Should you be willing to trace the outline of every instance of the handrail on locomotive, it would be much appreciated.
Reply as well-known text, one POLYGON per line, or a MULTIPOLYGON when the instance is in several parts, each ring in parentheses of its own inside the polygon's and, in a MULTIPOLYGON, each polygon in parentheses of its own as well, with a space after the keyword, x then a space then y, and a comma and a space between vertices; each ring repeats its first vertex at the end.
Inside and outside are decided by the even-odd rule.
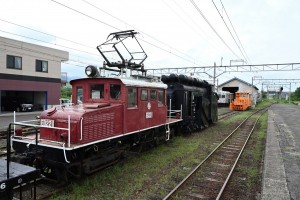
MULTIPOLYGON (((35 138, 31 138, 21 135, 23 134, 17 135, 16 136, 17 131, 16 129, 16 125, 35 128, 35 130, 37 130, 41 128, 54 129, 59 130, 63 130, 68 131, 68 138, 67 147, 69 148, 71 147, 71 143, 70 124, 71 119, 70 118, 70 114, 68 117, 68 128, 64 128, 52 126, 46 126, 29 123, 27 122, 37 122, 40 120, 21 121, 17 122, 16 119, 16 114, 14 110, 14 122, 12 123, 14 127, 13 128, 13 135, 9 138, 16 138, 32 140, 33 141, 29 143, 26 145, 28 149, 31 143, 32 145, 34 141, 36 141, 36 145, 38 145, 39 141, 46 141, 51 143, 55 143, 61 145, 63 150, 64 156, 66 162, 69 163, 69 162, 66 156, 66 151, 65 142, 61 142, 43 139, 39 138, 39 136, 37 133, 35 138)), ((10 143, 11 150, 12 149, 13 149, 12 139, 10 143)), ((82 137, 82 127, 81 129, 81 139, 82 137)))
MULTIPOLYGON (((179 110, 171 110, 173 109, 168 110, 169 115, 166 117, 171 118, 178 118, 178 115, 177 114, 181 115, 179 117, 181 120, 182 118, 182 103, 181 105, 181 109, 179 110), (175 116, 172 116, 172 114, 174 114, 175 112, 175 116)), ((170 99, 169 103, 169 107, 172 108, 172 100, 170 99)))

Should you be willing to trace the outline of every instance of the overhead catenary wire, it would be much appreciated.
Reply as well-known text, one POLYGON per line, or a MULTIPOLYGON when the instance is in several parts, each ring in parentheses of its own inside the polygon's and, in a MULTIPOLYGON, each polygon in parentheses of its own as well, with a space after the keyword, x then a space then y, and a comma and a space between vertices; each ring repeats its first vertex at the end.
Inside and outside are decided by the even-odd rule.
POLYGON ((243 59, 244 57, 246 63, 247 63, 247 59, 242 50, 240 47, 240 46, 237 42, 231 31, 228 26, 219 10, 214 1, 215 0, 212 0, 213 4, 215 7, 222 20, 231 36, 238 48, 243 56, 243 59))
MULTIPOLYGON (((0 29, 0 32, 7 33, 5 34, 10 34, 16 36, 25 38, 30 40, 34 40, 35 41, 44 43, 56 46, 59 46, 64 48, 69 49, 76 51, 77 51, 88 54, 89 55, 95 56, 99 57, 99 54, 95 54, 87 51, 85 51, 71 47, 65 46, 66 45, 62 45, 55 43, 56 44, 49 42, 43 40, 30 37, 14 33, 13 33, 6 31, 0 29)), ((37 31, 36 30, 28 27, 22 26, 23 28, 27 28, 33 31, 37 31)), ((85 62, 83 62, 73 60, 74 62, 83 63, 85 62)), ((48 35, 55 37, 57 37, 53 35, 49 34, 48 35)), ((74 54, 74 56, 78 57, 79 56, 74 54)), ((91 64, 91 62, 90 63, 86 63, 87 65, 91 64)), ((41 32, 41 33, 46 34, 48 33, 41 32)), ((112 59, 116 60, 117 59, 111 58, 112 59)), ((158 45, 157 48, 160 48, 158 45)), ((161 50, 165 51, 164 49, 161 50)), ((69 40, 69 41, 73 42, 70 40, 69 40)), ((79 45, 81 44, 79 43, 78 43, 79 45)), ((5 21, 7 20, 2 20, 5 21)), ((18 24, 13 24, 16 25, 18 24)), ((39 32, 38 30, 37 32, 39 32)), ((146 40, 145 42, 147 42, 146 40)), ((175 56, 177 56, 176 54, 175 56)), ((171 53, 172 55, 172 52, 171 53)))
POLYGON ((77 49, 70 47, 68 47, 63 45, 50 43, 51 42, 47 42, 43 40, 30 37, 14 33, 6 31, 0 29, 0 32, 3 32, 4 33, 13 35, 25 38, 32 40, 33 40, 44 43, 50 44, 55 46, 59 46, 65 48, 77 51, 84 53, 96 55, 98 56, 98 54, 95 54, 90 52, 77 49))
MULTIPOLYGON (((16 36, 21 37, 28 39, 37 41, 52 45, 60 46, 65 48, 74 50, 75 51, 79 51, 81 52, 83 51, 78 49, 68 47, 61 45, 57 44, 53 44, 53 43, 38 39, 22 35, 4 31, 0 29, 0 32, 5 32, 3 33, 11 34, 16 36)), ((12 45, 9 43, 4 42, 0 42, 1 43, 5 43, 3 46, 11 47, 17 49, 27 50, 27 52, 38 53, 42 55, 51 56, 53 57, 53 55, 48 53, 38 51, 34 49, 26 48, 23 47, 21 48, 16 45, 12 45)), ((83 62, 80 60, 69 59, 69 60, 62 63, 71 65, 71 63, 69 61, 82 64, 89 65, 99 65, 100 62, 97 60, 91 60, 89 57, 89 62, 83 62), (97 64, 93 63, 95 62, 99 64, 97 64)), ((75 57, 79 56, 73 53, 70 53, 70 55, 74 54, 74 58, 75 57)), ((23 55, 27 55, 33 57, 35 57, 31 55, 22 53, 23 55)), ((84 67, 85 66, 73 64, 76 66, 84 67)), ((84 53, 86 53, 90 55, 92 53, 87 52, 83 52, 84 53)), ((99 54, 92 54, 94 55, 100 58, 98 55, 99 54)), ((18 53, 20 52, 14 51, 11 53, 18 53)), ((43 57, 39 56, 39 58, 43 59, 43 57)), ((55 60, 51 59, 49 59, 53 61, 55 60)), ((33 28, 32 30, 34 30, 33 28)))
MULTIPOLYGON (((152 39, 168 47, 185 56, 190 58, 191 59, 195 59, 189 55, 186 54, 180 51, 168 44, 158 39, 151 35, 146 33, 140 29, 132 25, 131 25, 125 21, 115 16, 93 4, 85 0, 80 0, 87 4, 106 14, 115 19, 127 25, 128 26, 132 27, 132 28, 146 36, 147 36, 152 39)), ((170 51, 164 49, 160 47, 157 46, 159 45, 153 45, 152 43, 146 42, 147 43, 151 45, 169 53, 170 51)), ((139 37, 139 39, 145 42, 145 40, 139 37)), ((172 53, 174 55, 178 57, 178 56, 172 53)), ((188 61, 190 62, 189 59, 188 61)))
POLYGON ((190 1, 197 11, 202 17, 213 31, 218 37, 222 42, 230 51, 230 52, 238 58, 240 58, 225 41, 216 30, 205 16, 198 6, 197 5, 193 0, 190 0, 190 1))
MULTIPOLYGON (((158 45, 157 45, 150 43, 151 45, 155 45, 156 48, 160 48, 163 51, 165 51, 178 57, 191 63, 195 64, 195 61, 189 62, 191 61, 181 56, 177 56, 179 55, 173 52, 174 51, 167 50, 158 45)), ((49 34, 47 35, 50 35, 61 39, 65 39, 63 38, 49 34)), ((69 47, 62 45, 58 45, 56 46, 61 46, 66 48, 70 48, 69 47)), ((40 33, 46 34, 48 33, 43 32, 41 30, 40 33)), ((65 40, 68 41, 72 42, 76 43, 76 42, 69 40, 65 40)), ((93 54, 96 56, 98 56, 98 54, 93 54)), ((71 48, 76 51, 77 49, 71 48)), ((82 45, 84 44, 80 44, 79 43, 77 44, 82 45)), ((54 45, 56 44, 51 43, 54 45)), ((146 39, 145 42, 147 42, 146 39)), ((85 46, 88 47, 90 46, 85 46)), ((24 25, 23 27, 25 27, 24 25)), ((31 39, 33 39, 32 37, 31 39)))
POLYGON ((239 37, 230 19, 229 15, 228 15, 226 10, 221 0, 220 1, 227 17, 230 23, 237 38, 245 54, 248 59, 247 59, 251 64, 251 61, 244 48, 240 39, 239 38, 239 37))
MULTIPOLYGON (((199 24, 197 24, 189 14, 185 12, 185 11, 179 4, 178 6, 178 2, 174 1, 173 2, 189 19, 188 21, 181 17, 179 13, 174 10, 167 2, 168 1, 163 1, 172 12, 179 18, 188 26, 197 34, 195 35, 201 35, 205 40, 209 39, 212 41, 210 41, 212 45, 216 50, 220 47, 219 46, 217 46, 209 35, 203 30, 199 24), (194 25, 193 27, 190 23, 191 21, 194 25), (197 30, 198 27, 201 31, 197 30), (203 36, 202 32, 205 33, 203 36), (205 38, 206 36, 208 38, 205 38), (205 34, 205 37, 204 36, 205 34)), ((222 45, 221 47, 224 48, 222 45)))
MULTIPOLYGON (((122 30, 118 28, 107 23, 89 15, 82 12, 71 7, 61 3, 54 0, 49 0, 55 3, 73 11, 84 16, 103 24, 119 31, 121 31, 122 30)), ((159 49, 171 54, 188 62, 200 66, 200 65, 195 63, 194 61, 187 59, 182 56, 176 54, 169 50, 165 49, 143 39, 139 38, 141 41, 145 42, 150 45, 156 48, 160 48, 159 49)))
MULTIPOLYGON (((60 57, 57 57, 57 59, 54 59, 55 55, 54 57, 53 54, 42 52, 34 49, 28 48, 20 47, 16 45, 11 45, 10 43, 2 42, 0 40, 0 44, 3 43, 5 43, 0 46, 7 47, 9 47, 15 49, 17 49, 15 50, 9 50, 10 54, 11 53, 20 54, 20 52, 16 50, 22 50, 23 52, 25 49, 27 53, 22 52, 22 55, 25 55, 31 57, 40 59, 44 59, 48 61, 52 61, 60 63, 61 62, 58 58, 60 57), (34 53, 38 55, 33 55, 29 53, 34 53), (47 56, 47 58, 44 57, 47 56)), ((73 62, 78 63, 85 64, 85 66, 79 66, 81 67, 85 67, 92 64, 91 62, 89 63, 84 62, 72 59, 69 58, 68 61, 66 61, 62 62, 63 63, 73 62)), ((0 48, 1 50, 6 51, 9 49, 6 48, 0 48)), ((75 65, 78 66, 80 65, 75 65)))
POLYGON ((5 20, 0 18, 0 21, 2 21, 6 23, 10 24, 23 28, 33 31, 44 34, 45 35, 46 35, 59 39, 67 41, 78 45, 93 49, 95 49, 95 47, 87 46, 89 45, 84 44, 74 41, 61 37, 51 34, 41 31, 25 26, 15 23, 14 23, 10 21, 5 20))
MULTIPOLYGON (((29 48, 23 47, 25 46, 19 47, 21 46, 16 45, 6 42, 0 41, 1 46, 5 47, 9 47, 15 49, 16 49, 15 51, 13 50, 9 50, 9 52, 17 54, 21 54, 20 53, 19 51, 16 51, 17 49, 22 50, 26 50, 27 53, 22 52, 22 55, 25 55, 31 57, 42 59, 44 59, 48 61, 60 62, 62 61, 57 61, 60 59, 54 59, 55 57, 60 58, 52 54, 44 52, 39 51, 35 49, 29 48), (28 53, 34 53, 37 55, 32 55, 28 53), (46 58, 42 56, 47 56, 46 58)), ((76 60, 74 59, 68 58, 68 61, 62 62, 65 63, 69 61, 77 63, 85 64, 86 66, 89 65, 99 65, 100 62, 97 60, 93 60, 89 58, 86 58, 90 60, 88 62, 84 62, 80 60, 76 60), (99 64, 94 64, 97 63, 99 64)), ((1 50, 3 50, 7 51, 9 49, 5 49, 5 48, 1 50)), ((74 53, 74 57, 77 57, 76 53, 75 55, 74 53)), ((24 36, 18 35, 22 37, 24 36)), ((70 55, 71 56, 73 53, 70 54, 70 55)), ((77 66, 79 65, 73 64, 77 66)), ((50 42, 49 44, 51 44, 50 42)), ((82 65, 81 67, 83 67, 82 65)))
MULTIPOLYGON (((50 45, 63 47, 63 48, 79 52, 87 54, 90 56, 95 56, 100 59, 99 54, 94 53, 86 51, 80 50, 82 49, 78 49, 71 47, 67 47, 69 46, 62 45, 55 43, 56 44, 49 42, 43 40, 30 37, 14 33, 13 33, 6 31, 0 29, 0 33, 1 32, 12 35, 24 38, 31 40, 38 41, 36 42, 41 42, 46 44, 50 44, 50 45)), ((71 53, 75 55, 73 56, 80 57, 84 58, 84 57, 76 55, 77 54, 71 53)), ((112 58, 110 59, 117 60, 113 58, 112 58)), ((92 58, 87 58, 90 59, 92 58)), ((33 28, 32 30, 34 30, 33 28)))

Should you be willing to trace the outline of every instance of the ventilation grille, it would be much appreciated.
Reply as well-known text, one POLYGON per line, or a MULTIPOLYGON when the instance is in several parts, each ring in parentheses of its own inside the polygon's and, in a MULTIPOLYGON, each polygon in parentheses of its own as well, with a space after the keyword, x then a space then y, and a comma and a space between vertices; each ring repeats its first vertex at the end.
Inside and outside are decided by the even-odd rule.
POLYGON ((89 142, 106 138, 110 137, 114 135, 114 119, 115 117, 113 112, 109 113, 104 113, 96 112, 98 113, 93 113, 88 115, 84 115, 83 122, 83 142, 89 142))

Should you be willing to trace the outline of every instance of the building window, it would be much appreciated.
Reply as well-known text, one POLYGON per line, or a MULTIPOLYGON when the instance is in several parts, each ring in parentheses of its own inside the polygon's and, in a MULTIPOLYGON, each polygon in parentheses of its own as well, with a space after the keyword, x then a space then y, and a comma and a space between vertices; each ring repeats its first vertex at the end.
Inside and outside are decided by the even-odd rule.
POLYGON ((15 56, 9 55, 7 55, 7 68, 16 69, 20 69, 21 71, 22 67, 22 57, 15 56))
POLYGON ((104 85, 102 84, 94 84, 96 85, 91 85, 90 90, 90 98, 95 99, 103 99, 104 97, 104 85))
POLYGON ((150 100, 155 101, 156 99, 156 90, 150 90, 150 100))
POLYGON ((137 107, 137 89, 135 88, 128 88, 128 108, 131 107, 137 107))
POLYGON ((158 90, 158 101, 160 104, 164 104, 164 91, 162 90, 158 90))
POLYGON ((39 72, 48 72, 48 61, 38 60, 36 60, 36 71, 39 72))
POLYGON ((146 89, 142 89, 141 92, 141 100, 143 101, 147 101, 148 99, 148 90, 146 89))

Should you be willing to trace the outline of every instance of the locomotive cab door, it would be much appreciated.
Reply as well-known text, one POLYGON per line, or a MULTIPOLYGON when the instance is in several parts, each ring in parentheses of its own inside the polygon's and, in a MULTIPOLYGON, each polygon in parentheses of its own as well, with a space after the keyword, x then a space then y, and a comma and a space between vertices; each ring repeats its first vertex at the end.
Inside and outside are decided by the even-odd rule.
POLYGON ((139 99, 140 109, 141 110, 140 115, 140 120, 139 120, 141 124, 142 129, 149 127, 150 125, 149 121, 153 118, 153 112, 151 110, 151 106, 152 106, 149 100, 149 92, 147 88, 141 88, 140 91, 140 95, 139 99))
POLYGON ((124 117, 124 132, 126 133, 138 130, 141 128, 140 116, 140 112, 138 102, 138 89, 135 87, 127 87, 127 106, 126 111, 124 117))

